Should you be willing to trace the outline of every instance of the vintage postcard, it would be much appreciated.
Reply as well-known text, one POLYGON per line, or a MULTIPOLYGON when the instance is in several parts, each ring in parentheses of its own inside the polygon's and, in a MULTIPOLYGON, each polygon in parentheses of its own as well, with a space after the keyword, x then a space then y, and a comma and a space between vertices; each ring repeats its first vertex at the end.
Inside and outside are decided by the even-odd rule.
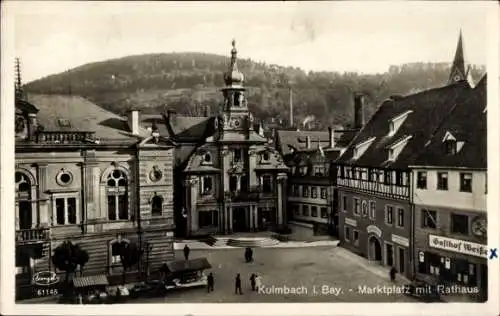
POLYGON ((2 235, 2 314, 247 315, 481 314, 498 315, 498 205, 499 75, 498 6, 497 2, 334 2, 86 2, 6 1, 2 3, 1 203, 2 235))

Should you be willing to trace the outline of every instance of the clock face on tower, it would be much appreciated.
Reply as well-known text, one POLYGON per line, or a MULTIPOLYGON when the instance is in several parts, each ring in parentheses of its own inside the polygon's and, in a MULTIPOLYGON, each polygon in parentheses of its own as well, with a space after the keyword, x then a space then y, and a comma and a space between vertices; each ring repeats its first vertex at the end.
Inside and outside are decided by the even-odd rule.
POLYGON ((477 236, 482 237, 486 236, 487 230, 487 226, 486 219, 482 217, 476 217, 472 222, 472 230, 473 234, 477 236))

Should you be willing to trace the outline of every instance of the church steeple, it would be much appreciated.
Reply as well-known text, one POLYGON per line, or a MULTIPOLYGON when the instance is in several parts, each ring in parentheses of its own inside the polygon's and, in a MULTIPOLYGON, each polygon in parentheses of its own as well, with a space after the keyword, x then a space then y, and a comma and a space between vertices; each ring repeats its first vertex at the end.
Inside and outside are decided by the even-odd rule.
POLYGON ((470 67, 466 67, 465 61, 463 43, 462 32, 460 29, 459 37, 455 54, 449 77, 448 84, 453 84, 458 82, 468 80, 470 85, 474 85, 470 80, 472 79, 470 75, 470 67))

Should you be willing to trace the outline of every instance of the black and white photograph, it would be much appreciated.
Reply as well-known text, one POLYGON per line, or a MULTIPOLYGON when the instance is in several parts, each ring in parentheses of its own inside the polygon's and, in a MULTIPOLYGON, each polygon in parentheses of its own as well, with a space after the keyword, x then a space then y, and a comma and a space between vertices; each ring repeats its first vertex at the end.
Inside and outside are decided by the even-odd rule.
POLYGON ((493 1, 454 2, 382 1, 267 2, 7 1, 2 3, 1 197, 2 241, 2 301, 9 303, 1 313, 74 314, 96 313, 133 315, 158 314, 222 315, 227 314, 381 314, 498 314, 498 303, 498 99, 498 4, 493 1))

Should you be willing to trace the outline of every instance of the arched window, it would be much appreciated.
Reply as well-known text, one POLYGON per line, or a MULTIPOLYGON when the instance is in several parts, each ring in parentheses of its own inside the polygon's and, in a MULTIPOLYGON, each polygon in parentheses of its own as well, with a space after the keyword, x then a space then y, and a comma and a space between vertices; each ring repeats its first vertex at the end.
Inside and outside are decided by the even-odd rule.
POLYGON ((122 170, 116 169, 108 175, 107 180, 107 185, 108 211, 108 220, 126 220, 129 218, 128 205, 128 182, 126 174, 122 170))
POLYGON ((162 214, 162 207, 163 201, 162 197, 158 196, 154 196, 152 199, 152 215, 155 216, 161 216, 162 214))
POLYGON ((31 190, 31 182, 28 176, 21 172, 16 172, 15 175, 16 193, 18 200, 18 211, 19 229, 28 229, 32 228, 32 213, 31 190))

